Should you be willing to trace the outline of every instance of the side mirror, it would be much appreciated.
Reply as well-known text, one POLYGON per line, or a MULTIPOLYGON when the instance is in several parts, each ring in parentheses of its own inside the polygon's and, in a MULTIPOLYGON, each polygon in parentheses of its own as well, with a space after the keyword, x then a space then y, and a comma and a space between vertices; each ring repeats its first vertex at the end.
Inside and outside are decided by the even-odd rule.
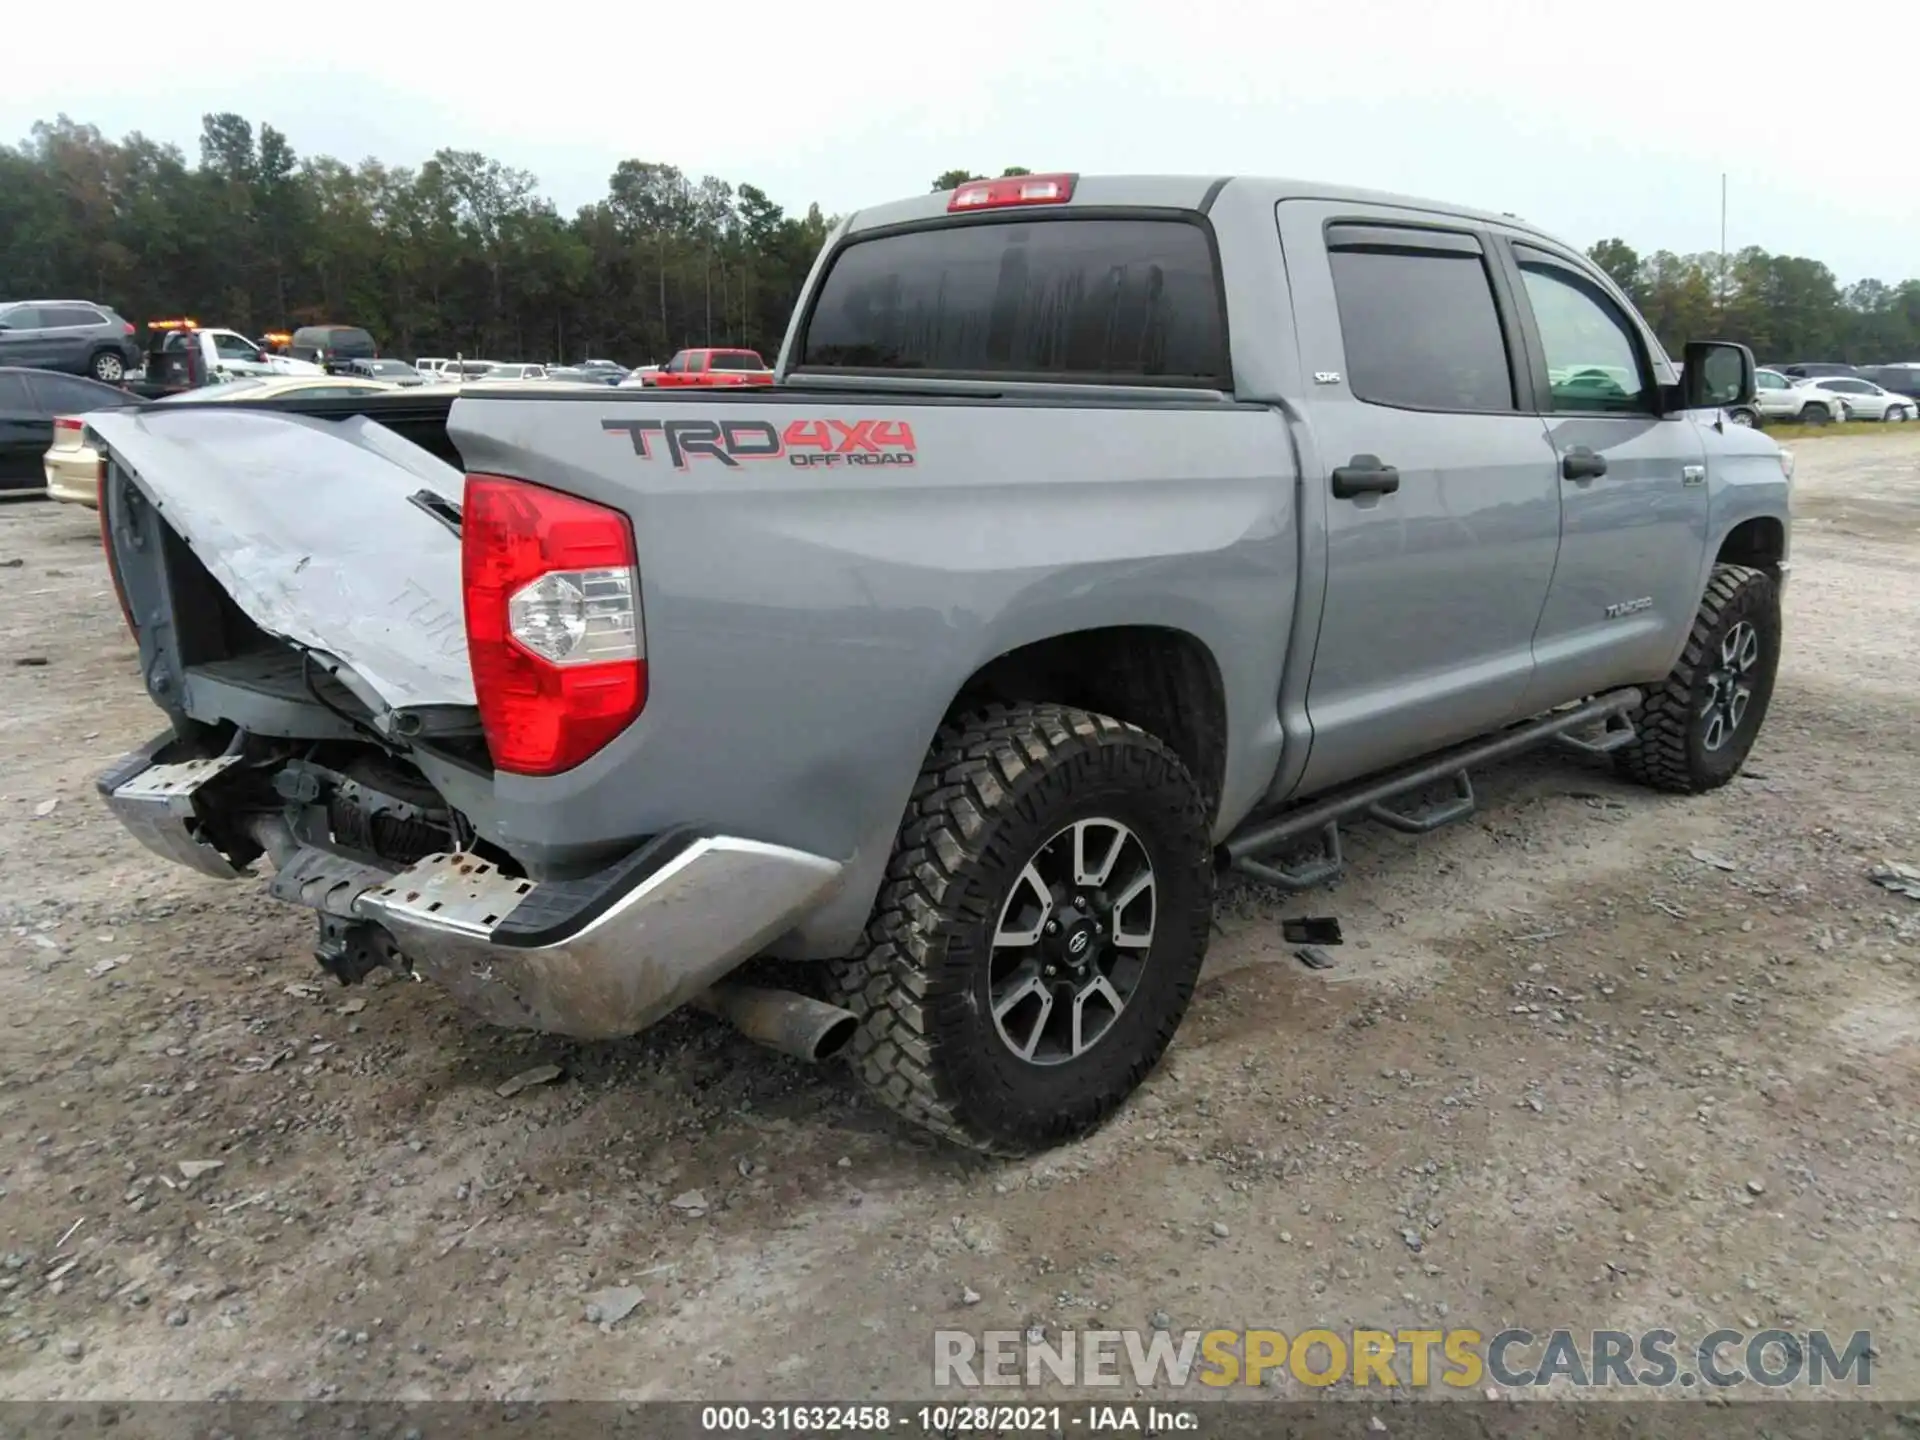
POLYGON ((1679 408, 1686 410, 1723 408, 1750 403, 1755 395, 1755 361, 1751 350, 1744 345, 1730 342, 1690 342, 1685 346, 1679 408))

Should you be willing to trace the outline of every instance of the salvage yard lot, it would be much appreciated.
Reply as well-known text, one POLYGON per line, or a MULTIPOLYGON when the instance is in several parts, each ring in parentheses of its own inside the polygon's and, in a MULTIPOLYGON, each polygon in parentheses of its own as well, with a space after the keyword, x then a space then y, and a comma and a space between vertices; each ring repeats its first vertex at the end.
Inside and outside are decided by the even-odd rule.
POLYGON ((888 1119, 836 1067, 810 1071, 692 1016, 627 1042, 587 1045, 486 1029, 425 984, 337 987, 309 961, 310 917, 148 856, 93 798, 91 776, 159 728, 107 583, 91 513, 41 504, 0 507, 0 1006, 9 1021, 0 1095, 0 1397, 902 1397, 928 1394, 933 1329, 1466 1326, 1873 1329, 1882 1398, 1920 1398, 1920 903, 1869 883, 1880 860, 1920 861, 1920 438, 1904 431, 1799 442, 1794 575, 1775 707, 1744 778, 1699 801, 1651 795, 1569 756, 1536 756, 1481 776, 1482 813, 1426 841, 1359 827, 1341 885, 1297 900, 1232 886, 1200 992, 1166 1062, 1115 1121, 1089 1140, 1019 1164, 962 1155, 888 1119), (1332 971, 1304 969, 1278 934, 1291 914, 1338 914, 1348 935, 1332 971), (584 1319, 591 1296, 622 1284, 646 1298, 614 1326, 584 1319), (502 1082, 544 1063, 564 1073, 503 1098, 502 1082))

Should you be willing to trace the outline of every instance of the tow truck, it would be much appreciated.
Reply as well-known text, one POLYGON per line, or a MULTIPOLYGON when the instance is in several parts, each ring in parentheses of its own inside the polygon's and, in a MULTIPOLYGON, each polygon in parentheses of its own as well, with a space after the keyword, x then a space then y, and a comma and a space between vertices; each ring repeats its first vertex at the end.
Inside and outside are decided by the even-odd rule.
POLYGON ((150 399, 240 376, 324 374, 319 366, 276 353, 232 330, 215 327, 203 328, 190 316, 148 321, 148 338, 144 379, 128 382, 127 389, 150 399))

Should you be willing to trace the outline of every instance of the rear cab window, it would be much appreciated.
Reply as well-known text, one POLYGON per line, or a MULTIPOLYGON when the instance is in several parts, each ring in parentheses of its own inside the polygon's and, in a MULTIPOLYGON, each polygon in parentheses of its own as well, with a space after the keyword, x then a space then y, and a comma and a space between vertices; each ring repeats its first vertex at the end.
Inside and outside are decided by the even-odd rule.
POLYGON ((1424 411, 1512 413, 1518 407, 1510 355, 1481 241, 1469 234, 1363 223, 1330 225, 1326 238, 1351 393, 1362 402, 1424 411))
POLYGON ((1220 271, 1209 231, 1199 216, 1177 212, 1151 217, 1075 216, 1069 212, 1042 217, 994 218, 856 235, 839 250, 816 294, 798 350, 797 369, 1098 383, 1163 384, 1232 388, 1220 271))

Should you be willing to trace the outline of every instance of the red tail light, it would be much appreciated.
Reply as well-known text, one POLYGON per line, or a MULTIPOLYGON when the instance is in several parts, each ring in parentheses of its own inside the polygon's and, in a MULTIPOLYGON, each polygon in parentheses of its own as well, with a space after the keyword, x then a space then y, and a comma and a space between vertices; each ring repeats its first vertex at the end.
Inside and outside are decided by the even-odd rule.
POLYGON ((1073 174, 1034 175, 970 181, 956 188, 947 207, 949 213, 1015 206, 1065 203, 1071 199, 1076 178, 1073 174))
POLYGON ((132 336, 137 334, 137 327, 130 322, 123 322, 123 330, 126 335, 132 336))
POLYGON ((639 715, 647 699, 647 677, 635 547, 630 523, 623 513, 519 480, 475 473, 467 476, 461 522, 463 590, 470 662, 482 723, 496 768, 514 773, 546 776, 572 768, 603 748, 639 715))
POLYGON ((78 432, 84 430, 84 421, 78 417, 60 416, 55 418, 54 425, 57 430, 78 432))

